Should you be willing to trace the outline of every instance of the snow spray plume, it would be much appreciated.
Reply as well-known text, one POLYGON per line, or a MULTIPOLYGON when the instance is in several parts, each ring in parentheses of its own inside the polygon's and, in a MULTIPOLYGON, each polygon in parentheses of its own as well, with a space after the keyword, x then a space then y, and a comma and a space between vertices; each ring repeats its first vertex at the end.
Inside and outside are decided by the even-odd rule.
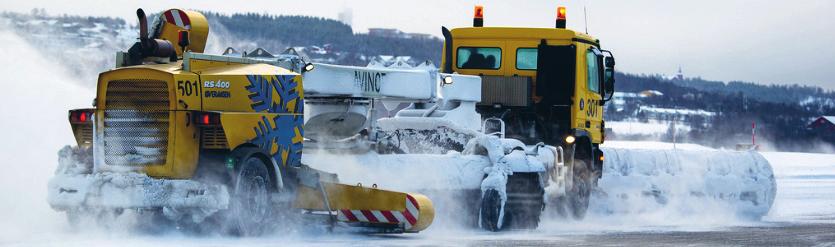
POLYGON ((29 50, 21 56, 32 57, 40 57, 54 62, 55 67, 47 69, 51 70, 60 67, 66 70, 63 75, 72 78, 66 81, 92 89, 96 84, 99 72, 113 67, 115 63, 115 52, 126 49, 136 38, 136 29, 127 25, 124 20, 118 18, 96 17, 63 16, 40 14, 36 15, 26 14, 4 13, 0 17, 6 24, 2 29, 9 30, 23 38, 24 42, 31 45, 29 50))
POLYGON ((7 65, 0 67, 0 71, 4 76, 4 95, 0 100, 5 107, 0 107, 0 114, 10 117, 0 123, 4 139, 0 144, 0 157, 3 161, 4 170, 0 175, 0 211, 4 220, 0 221, 0 238, 6 243, 22 240, 35 239, 46 241, 54 239, 64 231, 67 225, 63 215, 52 210, 46 202, 47 192, 46 187, 48 179, 53 175, 57 165, 56 153, 61 147, 75 142, 67 118, 67 109, 89 107, 95 92, 82 87, 76 77, 58 60, 50 59, 46 56, 32 55, 41 53, 32 43, 16 34, 11 27, 3 25, 0 29, 0 55, 0 64, 7 65))
POLYGON ((216 18, 212 18, 212 14, 208 14, 207 16, 210 27, 210 34, 207 41, 206 53, 219 54, 223 52, 226 48, 231 47, 241 52, 254 50, 257 48, 263 48, 274 54, 284 50, 286 46, 277 39, 266 39, 248 40, 236 38, 240 36, 232 32, 216 18))
POLYGON ((431 199, 435 208, 435 216, 432 226, 424 232, 428 234, 445 234, 466 229, 471 229, 476 224, 477 212, 468 210, 475 208, 471 204, 478 203, 480 195, 479 189, 460 189, 463 184, 468 184, 465 180, 475 179, 475 184, 479 185, 484 173, 481 169, 467 170, 468 167, 459 165, 471 161, 464 157, 457 159, 451 156, 439 155, 424 156, 419 154, 406 154, 384 155, 373 152, 359 153, 338 153, 321 150, 307 150, 303 156, 303 163, 322 170, 338 174, 340 183, 349 184, 361 184, 365 186, 377 185, 381 189, 419 193, 426 195, 431 199))
POLYGON ((599 182, 599 191, 592 199, 589 216, 579 225, 617 230, 636 229, 642 227, 703 227, 732 225, 741 223, 750 218, 758 219, 767 213, 771 207, 776 193, 776 187, 772 169, 766 160, 757 153, 722 151, 707 148, 691 149, 691 145, 683 145, 687 148, 678 149, 660 148, 661 149, 603 148, 606 158, 603 175, 599 182))

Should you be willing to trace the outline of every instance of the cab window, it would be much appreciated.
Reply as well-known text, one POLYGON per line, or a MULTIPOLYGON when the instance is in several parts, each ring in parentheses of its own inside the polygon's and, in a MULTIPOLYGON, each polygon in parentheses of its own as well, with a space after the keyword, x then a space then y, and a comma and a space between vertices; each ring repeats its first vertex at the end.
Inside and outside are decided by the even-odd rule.
POLYGON ((495 47, 459 47, 457 50, 457 67, 460 69, 499 69, 501 65, 501 55, 502 53, 501 48, 495 47))
POLYGON ((523 70, 536 70, 537 66, 537 56, 538 52, 537 48, 519 48, 516 52, 516 69, 523 70))
POLYGON ((586 52, 587 72, 588 90, 595 92, 599 92, 600 80, 600 73, 599 61, 598 63, 599 58, 597 54, 594 50, 589 50, 586 52))

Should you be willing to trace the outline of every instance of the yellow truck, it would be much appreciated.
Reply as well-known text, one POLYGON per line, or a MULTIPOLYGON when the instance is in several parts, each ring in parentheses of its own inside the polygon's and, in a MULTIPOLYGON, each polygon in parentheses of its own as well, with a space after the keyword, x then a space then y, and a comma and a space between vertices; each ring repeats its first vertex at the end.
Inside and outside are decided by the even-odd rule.
POLYGON ((175 9, 162 12, 149 30, 144 11, 138 9, 140 39, 128 51, 117 54, 117 68, 100 73, 93 108, 69 110, 69 118, 78 146, 62 150, 59 170, 49 184, 49 203, 55 210, 65 211, 72 222, 86 215, 117 215, 127 210, 158 215, 170 220, 197 223, 216 221, 228 232, 244 235, 258 235, 273 228, 279 216, 298 214, 323 217, 335 225, 368 227, 384 232, 418 232, 428 227, 433 220, 434 210, 431 201, 421 194, 395 192, 368 187, 339 184, 336 175, 302 165, 304 88, 302 74, 314 68, 311 63, 285 68, 246 58, 203 54, 209 32, 208 20, 198 12, 175 9))
MULTIPOLYGON (((476 109, 484 119, 493 120, 507 137, 520 140, 529 145, 541 142, 550 145, 562 147, 566 152, 566 159, 572 178, 567 189, 567 196, 560 197, 556 203, 561 204, 576 218, 583 218, 588 207, 589 193, 602 173, 603 153, 598 146, 605 140, 603 113, 604 104, 610 100, 614 91, 614 58, 611 52, 602 49, 600 41, 587 34, 566 29, 566 8, 558 7, 555 28, 497 27, 484 27, 484 7, 476 6, 472 27, 448 29, 444 27, 442 31, 445 39, 441 67, 442 73, 456 73, 481 77, 481 100, 476 109)), ((535 194, 542 194, 541 190, 524 186, 508 186, 508 197, 516 195, 522 198, 538 198, 535 194)), ((530 179, 520 175, 511 175, 507 184, 531 184, 513 181, 530 179)))

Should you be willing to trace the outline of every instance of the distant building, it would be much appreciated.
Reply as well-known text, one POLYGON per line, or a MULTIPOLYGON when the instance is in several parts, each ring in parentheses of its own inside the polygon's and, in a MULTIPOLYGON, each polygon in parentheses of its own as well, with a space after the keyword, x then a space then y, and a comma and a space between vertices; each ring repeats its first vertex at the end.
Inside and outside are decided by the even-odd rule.
POLYGON ((417 39, 428 39, 432 37, 430 34, 420 33, 406 33, 394 28, 369 28, 369 36, 377 37, 394 38, 417 39))
POLYGON ((369 28, 369 36, 380 37, 395 38, 400 37, 402 33, 400 30, 391 28, 369 28))
POLYGON ((432 37, 430 34, 420 33, 408 33, 405 35, 409 37, 407 38, 420 39, 428 39, 432 37))
POLYGON ((679 66, 678 71, 675 77, 675 80, 682 81, 684 80, 684 77, 681 66, 679 66))
POLYGON ((815 120, 810 124, 807 127, 823 135, 831 136, 835 136, 835 116, 821 116, 815 120))

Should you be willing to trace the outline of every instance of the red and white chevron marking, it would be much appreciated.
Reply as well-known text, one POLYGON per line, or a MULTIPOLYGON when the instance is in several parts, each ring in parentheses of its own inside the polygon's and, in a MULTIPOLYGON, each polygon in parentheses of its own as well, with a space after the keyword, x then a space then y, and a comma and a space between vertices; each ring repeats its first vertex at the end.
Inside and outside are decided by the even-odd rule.
POLYGON ((183 28, 188 29, 190 29, 190 21, 188 17, 185 12, 175 9, 170 9, 172 10, 165 11, 163 15, 163 20, 169 23, 171 23, 183 28))
POLYGON ((416 224, 419 214, 419 206, 414 198, 407 195, 406 206, 406 211, 374 210, 358 210, 342 209, 338 211, 337 218, 339 221, 350 222, 387 223, 395 224, 402 223, 405 225, 405 229, 411 229, 414 224, 416 224))

